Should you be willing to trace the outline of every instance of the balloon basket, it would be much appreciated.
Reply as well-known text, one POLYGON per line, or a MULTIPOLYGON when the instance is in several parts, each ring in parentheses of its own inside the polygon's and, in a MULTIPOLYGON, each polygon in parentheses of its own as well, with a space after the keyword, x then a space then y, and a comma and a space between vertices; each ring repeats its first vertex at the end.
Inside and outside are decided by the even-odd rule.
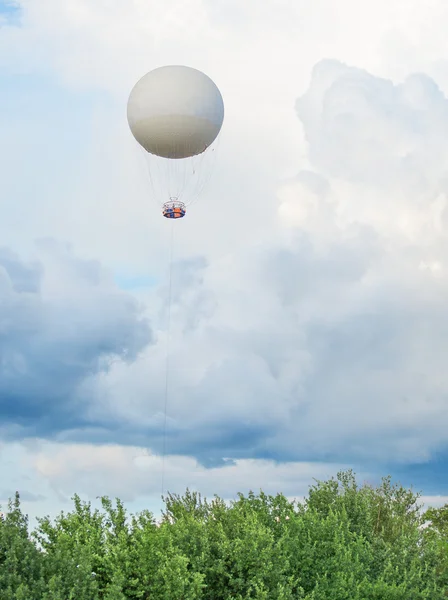
POLYGON ((165 218, 174 219, 183 218, 186 213, 186 205, 182 202, 181 202, 174 198, 171 198, 169 202, 164 202, 162 213, 165 218))

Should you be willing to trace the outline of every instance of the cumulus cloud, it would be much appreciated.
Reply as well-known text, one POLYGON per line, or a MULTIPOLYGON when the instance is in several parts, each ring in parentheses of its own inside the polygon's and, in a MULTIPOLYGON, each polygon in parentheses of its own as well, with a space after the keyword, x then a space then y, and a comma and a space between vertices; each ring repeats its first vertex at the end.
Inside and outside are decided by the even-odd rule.
POLYGON ((323 61, 314 67, 310 89, 296 103, 297 112, 302 122, 309 147, 309 156, 313 165, 326 175, 364 184, 385 191, 402 189, 403 193, 411 192, 411 200, 438 185, 441 178, 445 179, 446 149, 445 141, 448 128, 448 103, 443 93, 431 78, 423 74, 410 75, 402 84, 395 84, 390 80, 378 78, 360 69, 348 67, 336 61, 323 61))
POLYGON ((54 432, 77 426, 86 426, 85 409, 92 400, 81 393, 83 383, 88 379, 108 370, 115 359, 131 363, 152 340, 152 334, 147 321, 141 317, 141 309, 133 297, 118 290, 98 262, 78 259, 69 248, 52 240, 38 242, 36 261, 27 263, 7 248, 0 249, 0 409, 2 424, 2 436, 34 435, 38 432, 51 436, 54 432))
MULTIPOLYGON (((300 179, 285 186, 281 193, 281 216, 286 220, 290 209, 293 226, 312 231, 315 239, 341 265, 358 264, 356 281, 344 283, 342 296, 330 295, 340 314, 332 323, 326 310, 309 327, 314 362, 323 378, 309 381, 307 396, 310 402, 308 422, 320 447, 336 452, 333 442, 343 432, 346 452, 352 442, 352 455, 381 457, 392 461, 429 459, 433 450, 445 448, 444 431, 448 416, 445 400, 448 389, 441 358, 445 338, 446 308, 442 299, 446 292, 447 237, 445 232, 446 194, 446 129, 448 125, 448 101, 433 80, 423 75, 411 75, 400 85, 335 61, 324 61, 315 66, 309 89, 295 104, 309 145, 310 162, 321 178, 319 190, 300 179), (332 246, 337 243, 349 252, 339 262, 332 246), (300 191, 306 189, 304 208, 300 191)), ((335 276, 340 283, 343 279, 334 267, 335 276)), ((319 282, 319 273, 315 271, 312 281, 319 282)))
MULTIPOLYGON (((315 67, 308 90, 296 104, 309 147, 310 165, 280 187, 277 200, 277 222, 272 224, 270 241, 259 236, 257 245, 247 243, 243 253, 230 249, 222 258, 177 258, 174 265, 170 344, 167 449, 170 454, 189 456, 212 468, 228 459, 337 460, 425 461, 433 451, 443 449, 447 414, 443 403, 447 383, 441 362, 443 338, 446 243, 443 226, 445 200, 442 144, 447 100, 431 79, 413 75, 400 85, 334 61, 324 61, 315 67)), ((129 322, 122 295, 117 306, 106 298, 96 330, 73 358, 70 354, 54 372, 54 396, 45 396, 47 402, 86 395, 95 399, 74 415, 69 401, 60 404, 67 423, 59 429, 59 439, 84 440, 86 423, 92 440, 146 446, 159 453, 162 448, 166 347, 166 290, 162 285, 148 301, 158 329, 156 341, 136 360, 147 339, 132 310, 129 322), (104 367, 104 356, 131 357, 104 367), (113 310, 123 310, 122 321, 115 319, 113 310), (120 323, 131 333, 116 334, 120 323)), ((97 272, 89 265, 89 275, 76 276, 76 287, 64 281, 64 300, 82 284, 83 312, 97 310, 90 297, 97 272)), ((57 334, 45 343, 51 348, 60 340, 80 340, 79 330, 57 323, 57 334)), ((41 368, 32 389, 41 394, 50 371, 41 368)), ((16 281, 39 281, 36 269, 32 278, 16 274, 16 281)), ((92 314, 77 317, 83 327, 92 314)), ((23 377, 17 385, 20 393, 27 380, 23 377)), ((78 295, 70 310, 81 307, 78 295)), ((62 359, 68 350, 57 349, 62 359)))
MULTIPOLYGON (((397 85, 341 63, 326 61, 315 67, 309 89, 296 104, 310 148, 310 169, 282 185, 278 195, 278 217, 271 240, 260 240, 256 246, 247 245, 244 253, 230 252, 221 261, 197 262, 178 277, 172 331, 168 417, 168 453, 195 457, 210 467, 228 459, 323 460, 343 462, 357 460, 403 463, 428 461, 435 451, 444 450, 448 415, 445 402, 448 385, 442 359, 445 340, 446 240, 443 224, 445 200, 442 152, 446 98, 428 77, 414 76, 397 85), (185 329, 194 312, 194 326, 185 329), (421 151, 420 139, 425 140, 426 153, 421 151)), ((121 426, 114 432, 129 443, 131 438, 160 452, 161 438, 153 435, 163 409, 163 370, 164 340, 129 370, 121 365, 96 383, 104 408, 121 426), (127 388, 134 390, 131 410, 121 404, 118 390, 127 388)))

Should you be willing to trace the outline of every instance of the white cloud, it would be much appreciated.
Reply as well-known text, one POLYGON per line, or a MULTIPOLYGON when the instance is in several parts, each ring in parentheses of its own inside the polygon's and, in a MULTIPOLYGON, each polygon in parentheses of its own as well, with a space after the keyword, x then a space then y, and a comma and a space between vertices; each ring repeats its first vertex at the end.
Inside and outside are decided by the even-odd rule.
POLYGON ((113 497, 117 496, 132 504, 141 496, 150 497, 152 504, 161 492, 162 468, 164 469, 165 492, 183 493, 187 487, 191 490, 197 490, 207 497, 217 494, 227 500, 235 498, 238 492, 246 493, 250 490, 257 492, 261 489, 267 493, 280 493, 299 498, 305 496, 313 478, 324 479, 335 474, 339 466, 332 465, 300 463, 276 464, 270 461, 242 460, 224 467, 207 469, 196 464, 194 460, 179 456, 170 457, 164 464, 161 458, 144 452, 142 448, 114 446, 80 445, 65 445, 41 443, 39 450, 27 458, 29 466, 62 495, 71 496, 75 491, 93 497, 103 494, 113 497))
POLYGON ((425 508, 433 507, 438 508, 443 506, 448 505, 448 496, 445 496, 436 495, 432 496, 423 496, 421 497, 421 501, 424 505, 425 508))
MULTIPOLYGON (((21 2, 23 14, 22 28, 3 28, 1 40, 11 69, 25 64, 27 71, 50 73, 83 89, 107 90, 113 93, 114 107, 110 107, 104 96, 97 97, 89 142, 90 146, 83 159, 76 157, 77 170, 67 168, 68 190, 59 187, 56 200, 40 206, 47 219, 37 217, 36 228, 28 226, 26 236, 57 235, 74 241, 84 256, 98 256, 108 264, 123 267, 123 254, 139 270, 161 268, 151 257, 162 242, 161 225, 153 206, 148 206, 148 193, 138 179, 145 173, 132 153, 133 143, 125 121, 125 104, 130 87, 145 71, 162 63, 185 62, 203 69, 217 81, 225 96, 226 116, 216 172, 202 202, 189 213, 189 231, 181 241, 180 252, 206 252, 216 255, 226 252, 230 228, 234 247, 243 247, 248 236, 255 237, 258 230, 268 236, 274 213, 275 184, 283 174, 293 174, 299 161, 306 162, 300 127, 294 113, 294 98, 306 88, 310 71, 316 62, 327 56, 349 60, 387 76, 389 63, 378 54, 384 32, 391 28, 408 30, 429 17, 419 13, 418 2, 413 13, 399 0, 365 5, 345 0, 336 5, 326 0, 311 5, 289 2, 260 4, 250 2, 239 8, 212 2, 180 2, 173 0, 164 3, 136 1, 121 3, 34 1, 21 2), (212 221, 209 210, 220 218, 212 221)), ((14 182, 21 175, 14 173, 14 182)))

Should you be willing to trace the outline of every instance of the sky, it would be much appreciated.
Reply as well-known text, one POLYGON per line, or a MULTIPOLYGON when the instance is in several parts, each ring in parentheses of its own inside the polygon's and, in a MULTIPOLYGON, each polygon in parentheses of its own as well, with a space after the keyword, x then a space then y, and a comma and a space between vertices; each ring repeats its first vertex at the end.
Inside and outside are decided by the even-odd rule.
POLYGON ((386 474, 421 493, 427 506, 448 503, 448 375, 445 368, 448 339, 448 166, 448 43, 445 29, 448 7, 443 0, 339 0, 264 0, 126 0, 0 0, 0 241, 0 504, 18 489, 30 518, 69 509, 74 492, 95 503, 98 495, 121 497, 132 512, 146 508, 160 512, 163 469, 165 491, 183 493, 187 487, 228 499, 252 489, 301 499, 313 482, 352 467, 360 480, 378 483, 386 474), (133 85, 145 73, 163 64, 186 64, 205 71, 220 88, 226 108, 213 174, 203 195, 175 225, 166 453, 162 459, 170 225, 151 196, 142 157, 126 123, 126 102, 133 85))

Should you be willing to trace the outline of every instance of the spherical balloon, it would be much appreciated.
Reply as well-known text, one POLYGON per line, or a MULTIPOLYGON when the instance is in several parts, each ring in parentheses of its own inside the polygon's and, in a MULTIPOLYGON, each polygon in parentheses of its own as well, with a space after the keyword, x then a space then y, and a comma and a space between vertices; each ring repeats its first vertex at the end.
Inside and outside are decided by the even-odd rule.
POLYGON ((202 153, 212 144, 218 135, 222 126, 224 115, 224 106, 221 94, 214 82, 206 75, 200 71, 186 66, 166 66, 155 69, 143 76, 133 88, 129 97, 127 109, 128 122, 132 133, 141 146, 149 153, 165 158, 180 159, 194 156, 202 153))

